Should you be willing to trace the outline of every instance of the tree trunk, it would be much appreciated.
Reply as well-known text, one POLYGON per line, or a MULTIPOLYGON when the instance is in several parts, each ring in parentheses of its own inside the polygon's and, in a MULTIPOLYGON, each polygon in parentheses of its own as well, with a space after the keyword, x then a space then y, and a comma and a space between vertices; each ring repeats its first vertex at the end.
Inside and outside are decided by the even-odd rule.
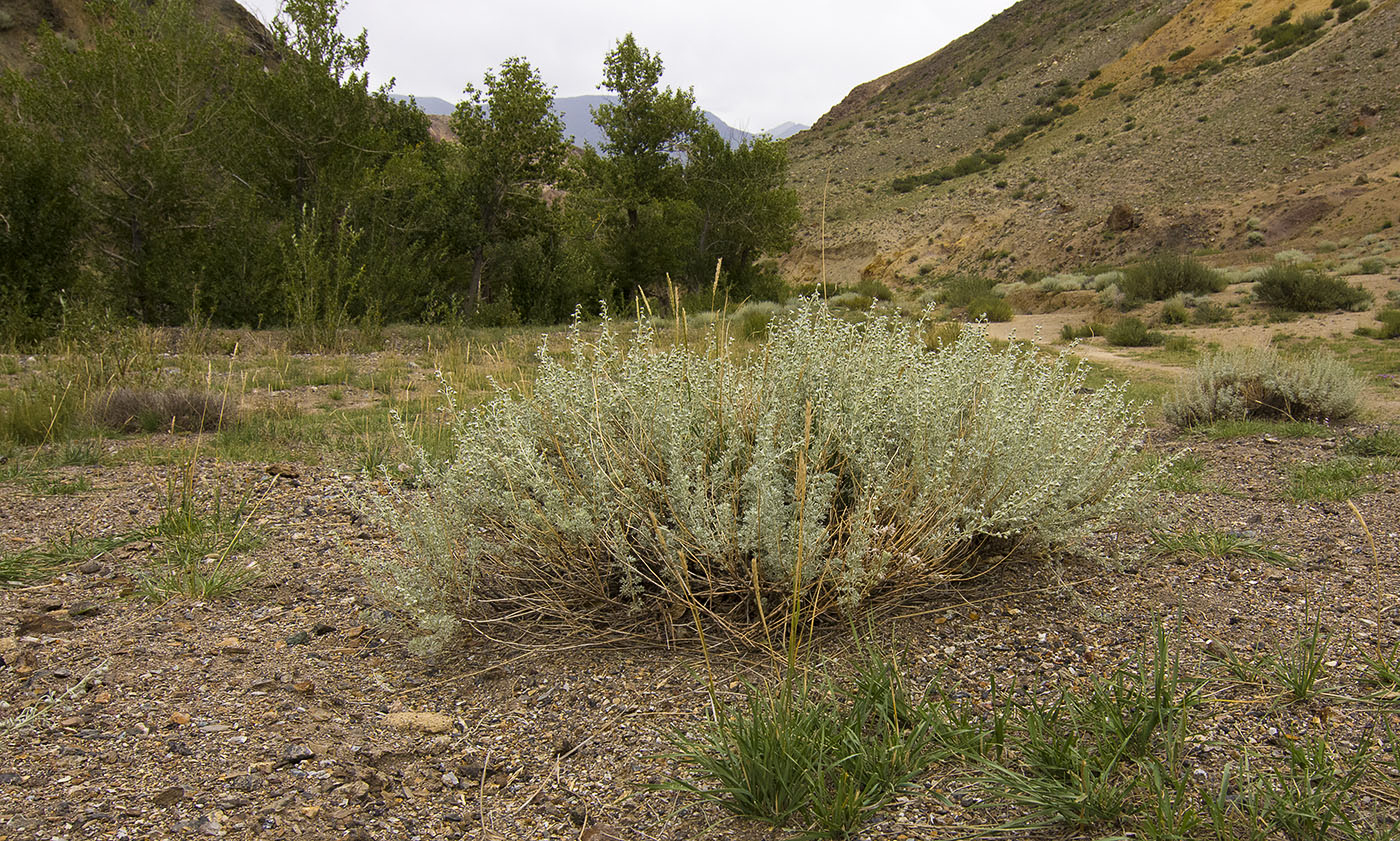
POLYGON ((483 287, 484 264, 485 260, 484 245, 478 245, 473 252, 473 261, 471 279, 468 292, 470 301, 474 304, 478 304, 489 298, 489 291, 483 287))

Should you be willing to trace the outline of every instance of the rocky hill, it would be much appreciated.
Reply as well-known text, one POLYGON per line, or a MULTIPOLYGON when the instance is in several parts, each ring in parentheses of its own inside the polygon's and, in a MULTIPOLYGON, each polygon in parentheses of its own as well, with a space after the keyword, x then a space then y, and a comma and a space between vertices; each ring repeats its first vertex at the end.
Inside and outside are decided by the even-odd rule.
POLYGON ((1130 0, 1024 0, 934 55, 857 87, 809 130, 790 139, 794 176, 809 221, 783 267, 795 281, 826 276, 837 284, 871 276, 889 282, 958 268, 1007 275, 1109 262, 1152 251, 1271 251, 1363 236, 1400 220, 1400 0, 1130 0))
MULTIPOLYGON (((0 0, 0 68, 17 68, 23 70, 29 66, 28 50, 38 32, 44 25, 80 44, 89 38, 94 19, 92 4, 79 0, 0 0)), ((235 0, 193 0, 192 4, 199 14, 223 30, 247 40, 249 48, 261 52, 272 52, 273 42, 265 26, 235 0)))

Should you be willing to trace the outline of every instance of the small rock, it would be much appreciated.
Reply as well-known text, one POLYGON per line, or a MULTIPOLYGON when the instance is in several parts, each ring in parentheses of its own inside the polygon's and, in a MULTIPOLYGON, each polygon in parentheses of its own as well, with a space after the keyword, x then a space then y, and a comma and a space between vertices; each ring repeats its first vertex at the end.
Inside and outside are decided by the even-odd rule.
POLYGON ((290 745, 283 753, 275 767, 282 767, 299 763, 306 760, 312 759, 316 756, 315 752, 305 745, 290 745))
POLYGON ((83 574, 91 575, 100 573, 103 569, 103 565, 96 560, 90 560, 81 565, 78 569, 83 574))
POLYGON ((297 680, 292 683, 292 688, 295 692, 303 694, 309 694, 314 691, 315 685, 313 681, 309 680, 297 680))
POLYGON ((178 740, 169 740, 166 744, 167 750, 170 754, 178 756, 189 756, 193 755, 193 751, 183 742, 178 740))
POLYGON ((169 721, 172 725, 181 726, 189 724, 192 718, 186 713, 180 711, 176 711, 171 714, 169 721))
POLYGON ((453 772, 449 771, 442 775, 442 781, 443 785, 451 789, 459 788, 460 783, 459 779, 453 772))
POLYGON ((1228 580, 1232 582, 1238 582, 1244 579, 1243 573, 1237 569, 1231 569, 1227 575, 1228 580))
POLYGON ((431 712, 419 712, 406 711, 390 713, 385 717, 385 724, 398 729, 419 731, 426 733, 436 734, 449 732, 453 726, 453 719, 448 716, 431 712))
POLYGON ((619 829, 614 826, 599 824, 584 829, 580 837, 580 841, 624 841, 624 837, 619 829))
POLYGON ((227 655, 245 655, 251 653, 251 648, 246 645, 236 638, 232 637, 227 637, 220 641, 218 648, 220 652, 227 655))
POLYGON ((317 636, 322 636, 336 631, 335 626, 324 623, 318 623, 312 627, 312 633, 317 636))
POLYGON ((155 805, 161 807, 166 807, 173 806, 184 798, 185 792, 182 786, 171 786, 157 793, 152 799, 155 805))
POLYGON ((301 808, 301 814, 309 819, 313 819, 317 817, 321 810, 321 806, 312 804, 301 808))
POLYGON ((269 464, 265 472, 270 476, 277 478, 296 479, 300 476, 299 471, 289 465, 283 464, 269 464))
POLYGON ((73 630, 74 624, 65 619, 47 614, 36 614, 20 618, 16 636, 28 636, 59 633, 73 630))
POLYGON ((353 782, 342 785, 332 791, 333 793, 350 801, 356 801, 364 799, 370 793, 370 787, 368 783, 362 780, 358 780, 353 782))
POLYGON ((310 635, 307 631, 303 630, 293 634, 286 639, 286 643, 290 646, 297 645, 304 645, 310 643, 310 635))
POLYGON ((346 639, 355 639, 361 636, 367 628, 363 624, 346 630, 344 634, 346 639))

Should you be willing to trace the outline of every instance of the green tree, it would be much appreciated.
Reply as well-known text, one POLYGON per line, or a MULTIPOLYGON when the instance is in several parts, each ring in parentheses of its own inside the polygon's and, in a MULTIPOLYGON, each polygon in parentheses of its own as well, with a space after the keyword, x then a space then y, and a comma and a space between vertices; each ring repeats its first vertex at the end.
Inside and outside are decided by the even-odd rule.
POLYGON ((678 218, 686 209, 668 205, 684 195, 682 150, 705 122, 695 104, 693 92, 659 87, 664 64, 659 56, 639 46, 630 32, 605 56, 603 88, 615 94, 616 102, 602 104, 593 110, 593 118, 606 137, 601 149, 603 156, 593 156, 588 165, 603 191, 623 214, 623 223, 615 233, 616 271, 629 287, 639 285, 667 270, 675 257, 673 238, 684 226, 678 218))
POLYGON ((468 298, 474 305, 492 298, 492 287, 484 278, 490 251, 495 245, 536 235, 548 227, 548 210, 544 197, 545 188, 558 182, 569 147, 564 140, 562 119, 552 110, 554 93, 525 59, 516 57, 505 60, 497 73, 486 72, 482 89, 466 86, 467 98, 458 105, 449 123, 465 154, 460 197, 465 218, 462 233, 472 259, 468 298))
POLYGON ((52 31, 41 33, 35 56, 37 70, 27 79, 10 81, 16 117, 38 143, 62 145, 71 154, 77 176, 71 190, 83 207, 82 250, 122 309, 149 322, 175 322, 188 312, 202 277, 238 271, 241 244, 222 236, 221 222, 236 203, 222 152, 237 145, 238 133, 230 104, 242 78, 243 54, 196 15, 186 0, 167 0, 148 4, 116 1, 90 4, 97 21, 90 49, 76 50, 52 31))
POLYGON ((800 214, 796 192, 787 187, 787 157, 784 143, 760 136, 733 147, 708 123, 699 131, 688 150, 685 174, 689 198, 697 207, 694 253, 689 277, 693 283, 706 277, 720 259, 727 269, 726 278, 731 294, 742 296, 771 294, 772 278, 764 277, 755 264, 761 255, 791 248, 800 214))
POLYGON ((78 271, 79 243, 84 222, 77 194, 77 173, 66 146, 43 142, 0 111, 0 343, 29 344, 44 337, 58 321, 64 295, 82 295, 78 271))

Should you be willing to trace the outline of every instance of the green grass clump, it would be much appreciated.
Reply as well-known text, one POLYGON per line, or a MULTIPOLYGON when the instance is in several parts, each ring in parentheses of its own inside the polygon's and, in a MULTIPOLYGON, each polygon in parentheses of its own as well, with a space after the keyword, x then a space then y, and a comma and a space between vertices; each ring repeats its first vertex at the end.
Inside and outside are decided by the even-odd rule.
POLYGON ((909 785, 937 756, 932 730, 919 714, 925 704, 910 697, 892 659, 869 653, 848 682, 825 681, 813 687, 791 669, 778 686, 769 688, 749 686, 745 702, 732 706, 715 696, 714 715, 697 736, 672 735, 678 758, 699 780, 674 780, 662 788, 694 794, 740 816, 777 826, 794 825, 810 838, 844 838, 909 785))
POLYGON ((1107 332, 1108 328, 1097 322, 1092 322, 1075 327, 1069 324, 1063 325, 1061 331, 1061 339, 1066 342, 1101 336, 1107 332))
POLYGON ((1391 339, 1400 338, 1400 310, 1394 309, 1384 309, 1376 313, 1376 318, 1380 326, 1375 328, 1361 327, 1356 329, 1357 334, 1380 339, 1391 339))
POLYGON ((1367 481, 1371 476, 1400 470, 1400 458, 1388 457, 1366 458, 1344 456, 1319 464, 1295 465, 1289 472, 1289 494, 1293 499, 1343 501, 1376 490, 1378 486, 1373 482, 1367 481))
POLYGON ((257 544, 259 539, 252 525, 252 516, 260 500, 249 490, 232 506, 225 502, 222 492, 216 491, 211 499, 203 499, 197 494, 194 479, 194 462, 190 460, 168 479, 165 499, 156 524, 145 533, 161 547, 157 564, 143 576, 138 591, 151 601, 164 601, 178 595, 201 600, 224 597, 240 589, 253 579, 255 572, 236 558, 238 553, 257 544))
POLYGON ((9 442, 22 445, 35 445, 66 440, 79 424, 82 408, 82 393, 70 383, 65 385, 54 382, 0 391, 0 442, 9 442))
POLYGON ((1295 562, 1293 558, 1282 552, 1264 545, 1254 539, 1237 533, 1217 531, 1203 531, 1189 529, 1178 532, 1157 532, 1152 535, 1154 552, 1167 555, 1181 555, 1206 560, 1224 560, 1232 557, 1259 560, 1282 566, 1292 566, 1295 562))
POLYGON ((1134 317, 1128 317, 1119 320, 1108 329, 1105 336, 1109 345, 1124 347, 1144 347, 1162 344, 1165 338, 1161 332, 1149 330, 1144 322, 1134 317))
POLYGON ((1362 437, 1349 440, 1341 446, 1340 452, 1346 455, 1365 457, 1385 457, 1400 458, 1400 432, 1393 429, 1388 429, 1375 432, 1362 437))
POLYGON ((593 340, 574 330, 571 351, 558 358, 544 354, 529 394, 504 394, 475 412, 457 411, 451 421, 454 451, 446 461, 430 457, 410 442, 422 489, 390 484, 364 500, 391 523, 411 550, 411 564, 386 568, 389 595, 413 594, 408 608, 431 628, 447 633, 461 622, 490 621, 489 606, 509 601, 544 619, 640 627, 662 620, 661 605, 685 605, 716 627, 751 636, 772 628, 794 588, 807 616, 847 615, 877 593, 886 599, 944 577, 984 540, 1034 538, 1055 545, 1130 509, 1153 482, 1137 452, 1141 416, 1118 385, 1084 389, 1088 369, 1065 358, 1046 360, 1025 343, 996 348, 975 325, 964 326, 952 345, 928 354, 920 328, 878 313, 855 324, 811 299, 770 327, 768 339, 749 354, 729 353, 720 334, 708 345, 663 343, 647 324, 639 324, 629 340, 608 325, 593 340))
POLYGON ((1200 361, 1163 407, 1167 421, 1183 427, 1201 425, 1220 420, 1243 420, 1248 418, 1271 417, 1293 420, 1342 420, 1353 416, 1359 408, 1361 381, 1348 365, 1330 356, 1317 353, 1299 358, 1286 358, 1271 348, 1230 350, 1208 356, 1200 361))
POLYGON ((735 336, 745 339, 758 339, 766 335, 769 324, 783 309, 780 305, 770 302, 754 302, 743 305, 731 317, 731 330, 735 336))
POLYGON ((955 275, 941 279, 933 291, 933 299, 938 303, 951 308, 967 307, 975 300, 992 296, 996 281, 989 278, 973 275, 955 275))
POLYGON ((22 551, 0 555, 0 582, 21 582, 47 576, 81 562, 95 559, 109 551, 135 539, 136 535, 123 535, 111 537, 82 537, 74 533, 69 533, 66 538, 22 551))
POLYGON ((1289 263, 1271 265, 1260 277, 1254 288, 1254 295, 1265 305, 1293 312, 1320 312, 1340 309, 1351 310, 1365 309, 1373 297, 1359 286, 1353 286, 1338 278, 1332 277, 1313 267, 1289 263))
POLYGON ((967 318, 974 320, 985 320, 989 322, 1003 322, 1010 321, 1014 314, 1011 306, 1004 298, 990 295, 977 298, 970 302, 967 307, 967 318))
POLYGON ((1117 285, 1130 305, 1148 301, 1164 300, 1182 293, 1201 295, 1222 291, 1227 285, 1225 278, 1219 273, 1194 258, 1169 254, 1161 254, 1126 269, 1117 285))

